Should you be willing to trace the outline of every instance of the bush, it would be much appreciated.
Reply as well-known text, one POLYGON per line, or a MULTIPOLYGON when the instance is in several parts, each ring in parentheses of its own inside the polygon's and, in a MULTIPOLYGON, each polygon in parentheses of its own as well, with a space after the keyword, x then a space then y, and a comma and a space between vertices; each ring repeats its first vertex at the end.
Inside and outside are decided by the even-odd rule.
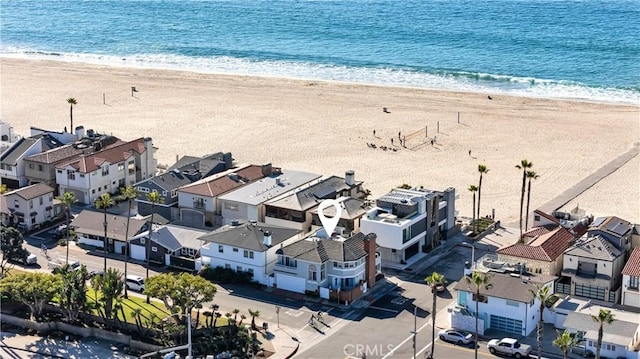
POLYGON ((60 246, 66 246, 67 244, 66 238, 60 238, 57 243, 60 246))
POLYGON ((201 269, 198 275, 212 282, 216 283, 225 284, 246 283, 250 283, 252 280, 252 274, 248 272, 237 272, 229 268, 224 268, 219 266, 212 268, 208 265, 201 269))

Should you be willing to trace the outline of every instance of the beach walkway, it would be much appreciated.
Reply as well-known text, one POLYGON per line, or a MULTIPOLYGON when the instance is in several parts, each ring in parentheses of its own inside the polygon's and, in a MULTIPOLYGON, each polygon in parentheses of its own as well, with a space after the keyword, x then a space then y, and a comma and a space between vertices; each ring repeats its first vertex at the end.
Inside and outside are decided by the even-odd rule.
POLYGON ((594 172, 546 203, 540 206, 538 209, 546 213, 551 214, 562 207, 594 185, 617 170, 640 153, 640 142, 635 142, 629 149, 604 165, 594 172))

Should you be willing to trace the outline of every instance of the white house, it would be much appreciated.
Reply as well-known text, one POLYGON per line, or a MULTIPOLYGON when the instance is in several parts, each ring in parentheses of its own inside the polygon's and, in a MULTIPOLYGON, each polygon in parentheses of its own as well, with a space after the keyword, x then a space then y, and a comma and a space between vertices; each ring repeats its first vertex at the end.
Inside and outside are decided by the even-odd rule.
POLYGON ((631 254, 625 266, 622 271, 622 287, 621 304, 624 305, 640 308, 640 294, 639 290, 640 278, 640 247, 636 247, 631 254))
POLYGON ((598 336, 599 324, 592 319, 593 316, 598 316, 600 309, 610 310, 615 319, 612 323, 603 325, 603 333, 601 349, 601 356, 609 358, 618 358, 637 359, 640 346, 640 322, 638 319, 638 313, 624 311, 612 308, 599 306, 588 302, 582 306, 568 313, 566 318, 563 323, 562 328, 567 330, 572 333, 576 333, 578 337, 584 339, 584 347, 592 352, 596 351, 598 336))
POLYGON ((415 188, 410 190, 402 189, 395 189, 378 199, 375 207, 369 210, 365 216, 360 219, 360 227, 362 232, 369 233, 376 233, 384 267, 386 261, 394 264, 405 263, 420 252, 425 252, 438 245, 440 240, 445 238, 447 232, 454 227, 455 207, 455 189, 450 188, 442 192, 415 188))
POLYGON ((460 279, 454 288, 458 294, 455 308, 451 313, 451 321, 452 327, 468 330, 475 333, 475 305, 478 300, 478 317, 482 323, 479 327, 479 334, 483 334, 486 329, 493 329, 524 336, 528 335, 536 328, 539 317, 539 301, 533 297, 529 290, 536 291, 536 285, 552 287, 550 292, 553 292, 553 282, 556 277, 541 275, 532 276, 513 274, 489 273, 491 286, 488 290, 484 287, 480 288, 480 296, 476 299, 476 289, 474 285, 467 282, 464 277, 460 279))
POLYGON ((45 222, 51 220, 54 216, 54 212, 53 195, 54 189, 45 184, 40 183, 18 189, 5 194, 5 198, 7 209, 10 214, 9 219, 9 223, 15 224, 20 230, 28 231, 39 228, 45 222))
POLYGON ((24 158, 57 147, 41 136, 37 138, 22 138, 15 142, 0 155, 0 181, 11 189, 15 189, 26 186, 28 182, 26 175, 24 158))
POLYGON ((232 224, 224 226, 198 238, 203 242, 200 251, 202 264, 212 267, 220 267, 232 269, 239 272, 249 272, 253 274, 253 280, 270 287, 274 282, 274 267, 278 259, 277 250, 283 246, 289 245, 301 239, 301 231, 290 228, 265 224, 258 222, 246 222, 233 221, 232 224))
POLYGON ((265 208, 264 203, 270 200, 275 199, 288 194, 303 186, 320 179, 321 175, 312 173, 296 171, 283 170, 272 175, 246 185, 218 197, 224 224, 229 224, 234 220, 251 220, 264 222, 265 216, 265 208))
POLYGON ((91 204, 104 193, 114 194, 121 188, 138 182, 143 179, 151 177, 156 173, 157 162, 151 138, 140 138, 132 141, 116 143, 103 150, 74 158, 69 161, 61 163, 56 166, 56 181, 59 186, 59 193, 70 191, 74 193, 78 202, 86 204, 91 204))
POLYGON ((2 153, 10 147, 22 137, 14 133, 13 128, 10 124, 0 120, 0 154, 2 153))

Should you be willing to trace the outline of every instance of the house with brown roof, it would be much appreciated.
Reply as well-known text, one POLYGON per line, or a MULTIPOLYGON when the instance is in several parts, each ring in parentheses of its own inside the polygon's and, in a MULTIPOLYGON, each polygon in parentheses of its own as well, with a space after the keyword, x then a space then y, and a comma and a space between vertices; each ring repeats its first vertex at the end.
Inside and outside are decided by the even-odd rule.
POLYGON ((525 233, 524 237, 527 243, 516 243, 504 246, 496 251, 499 261, 503 262, 523 264, 527 271, 537 273, 554 276, 559 275, 563 267, 563 253, 575 241, 575 237, 570 231, 556 223, 555 228, 550 229, 551 225, 547 225, 535 228, 525 233))
POLYGON ((622 271, 622 285, 621 304, 640 308, 640 293, 639 289, 640 285, 640 247, 635 247, 622 271))
POLYGON ((119 189, 153 176, 156 172, 157 164, 152 139, 147 137, 127 142, 120 141, 102 150, 85 155, 81 155, 68 161, 64 161, 56 165, 56 182, 59 187, 59 194, 69 191, 74 193, 77 201, 86 204, 91 204, 104 193, 112 194, 117 193, 119 189))
POLYGON ((182 225, 191 226, 198 228, 207 227, 218 227, 222 225, 221 210, 218 197, 226 193, 271 175, 276 171, 281 170, 268 165, 257 165, 241 164, 233 168, 223 172, 209 176, 191 184, 181 187, 177 190, 178 198, 179 220, 182 225))
POLYGON ((107 213, 107 237, 105 242, 104 217, 104 213, 99 211, 83 210, 73 220, 70 224, 77 236, 79 244, 84 244, 100 248, 104 248, 106 241, 107 247, 107 252, 111 253, 124 254, 130 252, 128 240, 140 233, 147 230, 146 220, 111 214, 107 213), (129 218, 129 230, 127 238, 127 221, 129 218))
POLYGON ((53 200, 53 188, 45 184, 41 183, 21 188, 7 193, 4 195, 9 216, 9 225, 15 226, 19 229, 26 232, 40 228, 44 223, 53 219, 55 214, 53 200))

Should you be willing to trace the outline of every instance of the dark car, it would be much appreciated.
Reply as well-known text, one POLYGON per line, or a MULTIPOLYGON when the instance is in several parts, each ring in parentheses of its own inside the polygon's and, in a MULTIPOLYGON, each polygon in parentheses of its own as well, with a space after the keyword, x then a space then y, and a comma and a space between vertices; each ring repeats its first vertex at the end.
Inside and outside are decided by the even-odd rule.
POLYGON ((63 225, 65 224, 58 226, 57 228, 53 230, 53 235, 54 239, 58 239, 66 237, 67 231, 67 225, 63 225))
POLYGON ((88 280, 96 276, 98 276, 102 277, 104 275, 104 271, 100 270, 96 270, 89 272, 86 279, 88 280))

